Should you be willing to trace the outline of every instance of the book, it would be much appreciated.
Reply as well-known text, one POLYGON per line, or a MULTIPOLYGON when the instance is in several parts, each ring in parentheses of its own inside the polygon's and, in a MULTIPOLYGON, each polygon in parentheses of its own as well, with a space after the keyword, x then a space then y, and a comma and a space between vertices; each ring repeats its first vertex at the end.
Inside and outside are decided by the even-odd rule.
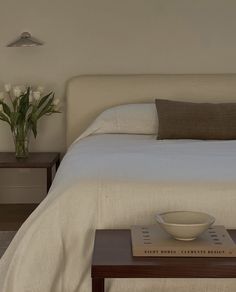
POLYGON ((192 241, 181 241, 173 238, 158 225, 152 225, 148 226, 131 226, 131 236, 133 256, 158 257, 236 257, 236 245, 225 228, 225 227, 220 225, 212 226, 196 239, 192 241))

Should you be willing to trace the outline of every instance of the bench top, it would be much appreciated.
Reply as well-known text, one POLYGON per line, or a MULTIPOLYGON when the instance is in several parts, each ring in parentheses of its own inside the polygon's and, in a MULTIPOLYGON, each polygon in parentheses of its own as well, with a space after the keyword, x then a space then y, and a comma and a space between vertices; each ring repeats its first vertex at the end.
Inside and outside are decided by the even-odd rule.
MULTIPOLYGON (((91 271, 92 277, 101 278, 183 278, 232 278, 236 277, 236 258, 203 258, 169 257, 133 257, 131 245, 131 235, 130 230, 96 230, 91 271)), ((236 243, 236 230, 228 230, 232 238, 236 243)))

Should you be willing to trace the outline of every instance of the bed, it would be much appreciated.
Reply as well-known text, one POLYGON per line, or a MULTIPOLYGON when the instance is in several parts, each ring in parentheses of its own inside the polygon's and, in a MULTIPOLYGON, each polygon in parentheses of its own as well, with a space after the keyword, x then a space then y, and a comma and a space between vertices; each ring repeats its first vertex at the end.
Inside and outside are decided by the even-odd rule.
MULTIPOLYGON (((152 75, 134 76, 83 76, 72 79, 68 84, 67 97, 67 140, 68 150, 63 160, 47 197, 22 226, 0 262, 0 292, 91 292, 90 265, 95 228, 126 228, 134 224, 147 224, 154 223, 154 213, 161 211, 187 209, 208 212, 217 218, 217 222, 229 228, 235 228, 236 216, 235 210, 236 202, 236 141, 206 141, 188 140, 156 141, 156 135, 148 133, 111 133, 102 130, 94 131, 94 124, 87 128, 94 118, 104 110, 112 106, 128 103, 153 102, 154 97, 196 101, 235 101, 236 93, 236 75, 152 75)), ((231 292, 235 291, 236 279, 135 279, 131 280, 107 281, 107 292, 125 291, 158 291, 169 292, 174 290, 178 292, 212 291, 231 292)))

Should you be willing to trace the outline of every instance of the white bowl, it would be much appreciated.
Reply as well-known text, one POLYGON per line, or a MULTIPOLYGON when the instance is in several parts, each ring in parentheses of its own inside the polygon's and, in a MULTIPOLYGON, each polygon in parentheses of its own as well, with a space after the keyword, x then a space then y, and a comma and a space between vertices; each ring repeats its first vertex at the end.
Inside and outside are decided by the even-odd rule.
POLYGON ((162 213, 156 215, 156 220, 164 230, 176 239, 181 240, 189 241, 195 239, 207 229, 215 222, 215 218, 210 215, 201 212, 183 211, 175 211, 162 213))

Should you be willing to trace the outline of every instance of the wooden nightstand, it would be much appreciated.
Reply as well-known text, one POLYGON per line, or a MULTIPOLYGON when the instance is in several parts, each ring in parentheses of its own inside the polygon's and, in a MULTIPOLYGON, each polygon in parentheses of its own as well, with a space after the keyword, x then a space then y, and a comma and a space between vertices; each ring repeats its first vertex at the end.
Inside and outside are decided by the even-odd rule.
POLYGON ((56 152, 34 152, 30 153, 28 158, 24 159, 18 159, 16 158, 14 153, 10 152, 0 152, 0 168, 45 168, 47 171, 47 191, 48 191, 52 183, 52 169, 54 165, 56 166, 56 170, 58 169, 60 162, 60 153, 56 152))
MULTIPOLYGON (((56 152, 36 152, 30 153, 28 158, 24 159, 15 159, 15 153, 9 152, 0 152, 0 168, 42 168, 46 169, 47 173, 47 179, 46 183, 47 187, 47 193, 52 183, 53 177, 52 171, 55 164, 56 169, 58 169, 60 162, 60 153, 56 152)), ((38 205, 39 204, 0 204, 0 230, 17 230, 22 224, 38 205)))

